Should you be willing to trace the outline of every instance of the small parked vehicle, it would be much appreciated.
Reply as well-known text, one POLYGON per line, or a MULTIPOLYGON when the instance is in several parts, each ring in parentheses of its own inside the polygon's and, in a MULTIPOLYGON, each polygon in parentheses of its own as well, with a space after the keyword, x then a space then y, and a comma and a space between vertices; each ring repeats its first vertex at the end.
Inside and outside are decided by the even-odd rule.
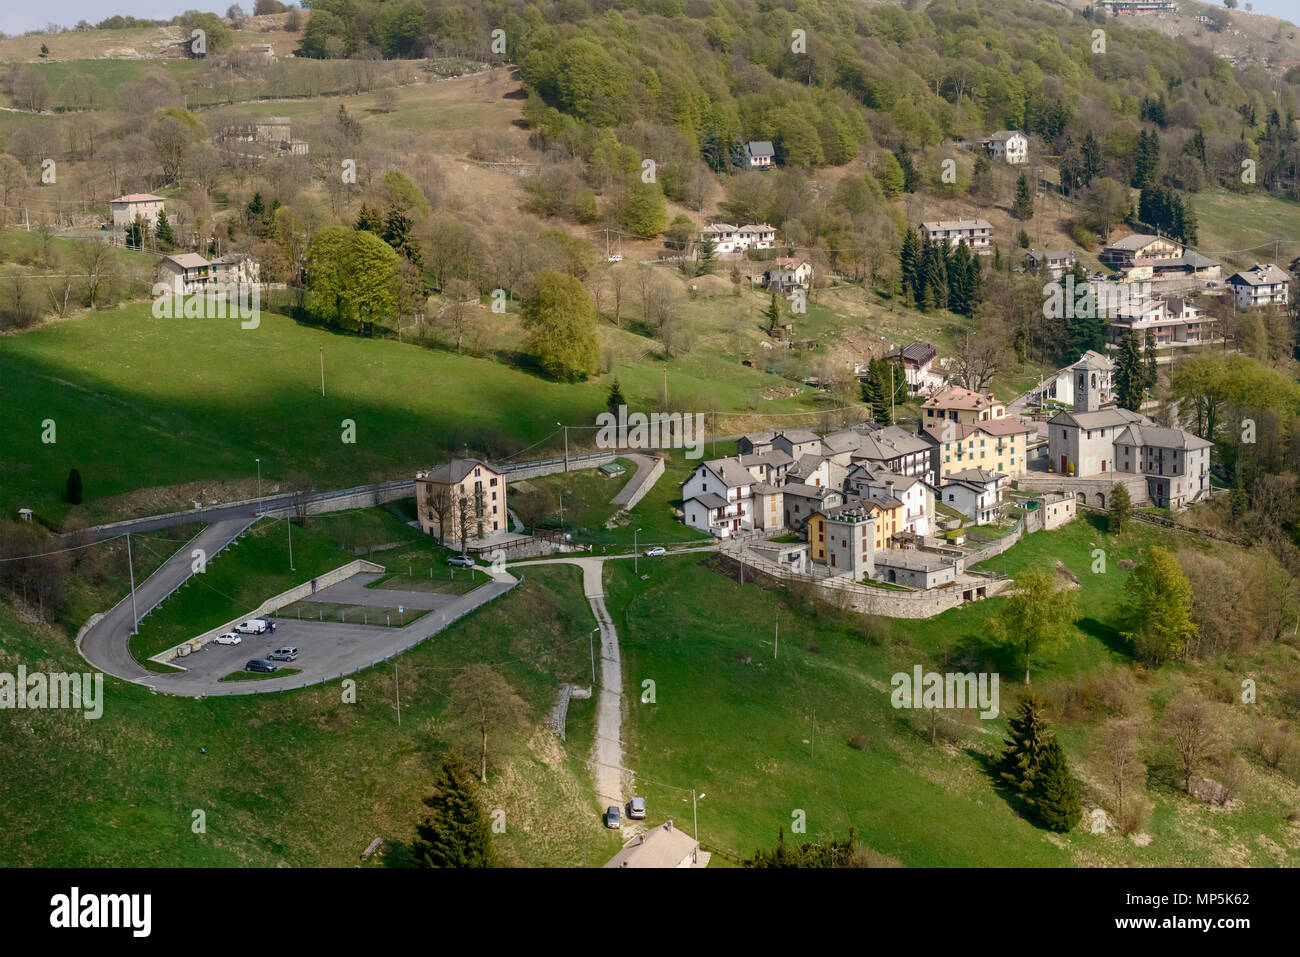
POLYGON ((638 820, 646 818, 646 808, 645 799, 641 797, 633 797, 629 803, 628 810, 628 815, 629 819, 638 820))
POLYGON ((453 556, 447 559, 447 565, 460 568, 470 568, 475 566, 474 560, 466 555, 453 556))
POLYGON ((221 645, 237 645, 241 643, 242 639, 239 635, 234 632, 229 632, 218 636, 214 639, 214 643, 221 645))
POLYGON ((666 555, 666 549, 662 546, 653 546, 646 549, 644 553, 644 557, 657 557, 666 555))
POLYGON ((263 634, 268 630, 266 622, 261 619, 253 619, 255 620, 246 621, 236 626, 236 632, 243 634, 263 634))
POLYGON ((619 829, 621 826, 621 814, 619 806, 608 806, 605 816, 605 823, 607 828, 612 829, 619 829))
POLYGON ((276 649, 269 654, 268 658, 274 661, 294 661, 298 656, 298 649, 293 646, 286 646, 276 649))
POLYGON ((250 672, 273 673, 278 670, 278 666, 271 661, 264 659, 252 659, 245 665, 245 670, 250 672))

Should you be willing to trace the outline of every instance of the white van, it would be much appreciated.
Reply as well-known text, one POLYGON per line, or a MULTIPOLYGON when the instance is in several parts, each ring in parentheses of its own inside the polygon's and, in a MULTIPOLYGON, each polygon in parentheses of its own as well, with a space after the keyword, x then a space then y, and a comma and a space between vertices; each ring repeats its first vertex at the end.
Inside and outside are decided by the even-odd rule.
POLYGON ((262 634, 267 631, 268 626, 265 620, 261 619, 254 619, 242 623, 236 626, 236 631, 242 634, 251 634, 255 635, 262 634))

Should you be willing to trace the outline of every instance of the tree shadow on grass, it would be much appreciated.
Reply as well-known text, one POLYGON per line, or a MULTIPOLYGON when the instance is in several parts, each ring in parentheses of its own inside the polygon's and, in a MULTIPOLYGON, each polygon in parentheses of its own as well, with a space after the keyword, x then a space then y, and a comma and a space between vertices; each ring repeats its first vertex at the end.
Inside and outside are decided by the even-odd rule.
POLYGON ((1120 657, 1131 661, 1133 657, 1131 647, 1116 628, 1091 617, 1086 617, 1076 621, 1075 626, 1085 634, 1098 640, 1112 653, 1120 657))
POLYGON ((1001 745, 992 756, 973 747, 966 748, 965 753, 988 779, 992 785, 992 789, 1016 815, 1032 825, 1037 826, 1032 808, 1000 775, 997 764, 1001 757, 1001 745))

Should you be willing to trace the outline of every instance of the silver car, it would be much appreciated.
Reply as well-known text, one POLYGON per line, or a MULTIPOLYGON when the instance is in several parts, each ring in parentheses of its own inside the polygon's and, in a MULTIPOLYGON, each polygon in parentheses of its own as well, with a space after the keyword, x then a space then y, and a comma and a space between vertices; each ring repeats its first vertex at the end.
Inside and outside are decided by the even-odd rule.
POLYGON ((628 807, 628 815, 629 819, 638 820, 645 819, 646 815, 646 808, 645 799, 641 797, 633 797, 630 801, 628 807))

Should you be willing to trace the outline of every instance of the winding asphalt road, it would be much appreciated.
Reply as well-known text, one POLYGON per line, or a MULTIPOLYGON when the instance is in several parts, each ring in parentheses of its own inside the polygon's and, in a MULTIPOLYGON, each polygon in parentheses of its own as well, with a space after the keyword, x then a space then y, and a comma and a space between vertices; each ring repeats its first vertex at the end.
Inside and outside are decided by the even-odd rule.
POLYGON ((418 645, 470 611, 509 591, 516 579, 502 573, 465 595, 455 596, 397 591, 358 592, 368 577, 342 582, 338 594, 326 588, 313 597, 324 600, 365 598, 369 604, 397 603, 428 612, 405 627, 287 620, 278 623, 275 635, 246 636, 240 646, 209 645, 186 661, 187 670, 173 673, 152 673, 135 660, 129 648, 134 616, 153 608, 190 574, 193 549, 200 548, 210 558, 251 524, 252 519, 242 515, 213 523, 169 558, 135 590, 135 611, 129 594, 111 610, 89 624, 77 642, 80 653, 96 670, 162 693, 184 696, 242 695, 280 691, 321 683, 372 665, 418 645), (297 674, 251 681, 223 682, 219 679, 241 668, 250 657, 260 657, 281 644, 297 644, 301 657, 287 667, 299 669, 297 674))

